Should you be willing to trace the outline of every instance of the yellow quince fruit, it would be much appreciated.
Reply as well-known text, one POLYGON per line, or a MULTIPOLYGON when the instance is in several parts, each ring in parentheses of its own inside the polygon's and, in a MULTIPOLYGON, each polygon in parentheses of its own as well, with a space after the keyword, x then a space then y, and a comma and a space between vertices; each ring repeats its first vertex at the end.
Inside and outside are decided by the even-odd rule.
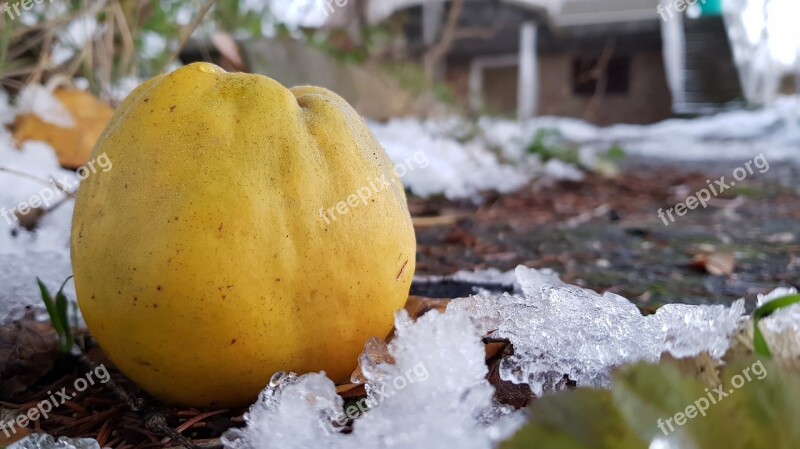
POLYGON ((362 119, 340 96, 319 87, 287 88, 265 76, 226 72, 213 64, 195 63, 143 83, 121 104, 93 150, 92 158, 107 157, 114 168, 92 174, 81 185, 75 205, 71 241, 73 266, 79 305, 89 329, 112 362, 143 389, 166 402, 194 406, 233 406, 251 403, 276 371, 309 372, 323 370, 334 380, 345 380, 356 366, 358 356, 369 336, 384 337, 391 331, 394 311, 404 306, 415 268, 415 238, 404 191, 391 162, 362 119))

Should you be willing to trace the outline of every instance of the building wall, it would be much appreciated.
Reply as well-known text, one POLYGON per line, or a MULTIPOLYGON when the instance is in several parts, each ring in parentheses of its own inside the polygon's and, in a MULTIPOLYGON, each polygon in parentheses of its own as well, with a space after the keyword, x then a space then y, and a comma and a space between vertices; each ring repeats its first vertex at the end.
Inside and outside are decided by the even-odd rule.
MULTIPOLYGON (((539 56, 539 90, 538 115, 551 115, 581 118, 599 125, 607 125, 617 123, 648 124, 668 118, 671 114, 671 100, 664 73, 661 51, 641 51, 629 55, 629 80, 627 93, 608 93, 593 99, 593 95, 581 95, 574 92, 573 79, 574 61, 579 55, 571 53, 544 54, 539 56)), ((485 112, 502 115, 515 115, 517 104, 517 67, 487 69, 484 73, 484 98, 485 112)), ((459 98, 465 101, 468 97, 467 81, 470 65, 464 61, 448 62, 447 80, 459 98)))
POLYGON ((577 55, 567 54, 541 55, 539 59, 540 96, 538 112, 542 115, 555 115, 582 118, 599 125, 618 123, 645 124, 652 123, 668 118, 671 114, 671 100, 665 76, 661 53, 657 51, 637 52, 629 56, 629 79, 627 93, 605 93, 597 96, 576 94, 573 90, 573 65, 577 55))

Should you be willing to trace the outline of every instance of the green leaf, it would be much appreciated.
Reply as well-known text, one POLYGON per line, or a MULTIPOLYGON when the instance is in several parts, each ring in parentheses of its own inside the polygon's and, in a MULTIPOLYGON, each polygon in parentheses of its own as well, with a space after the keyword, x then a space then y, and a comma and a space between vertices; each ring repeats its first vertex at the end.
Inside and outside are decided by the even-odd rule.
POLYGON ((609 149, 605 156, 609 161, 616 162, 622 161, 626 157, 626 153, 622 147, 618 144, 613 144, 609 149))
POLYGON ((759 326, 759 321, 763 318, 767 317, 778 310, 795 304, 800 303, 800 294, 798 295, 793 295, 780 298, 770 301, 760 307, 754 312, 753 319, 753 338, 754 348, 757 353, 766 357, 772 357, 772 354, 764 338, 759 326))
POLYGON ((800 379, 769 360, 746 358, 732 361, 723 367, 722 383, 718 386, 705 385, 670 363, 655 365, 641 364, 625 368, 614 375, 613 391, 581 390, 552 394, 534 402, 530 409, 531 421, 503 445, 502 449, 542 447, 559 449, 618 448, 648 448, 654 439, 665 439, 682 447, 697 449, 792 449, 800 447, 800 410, 800 379))
POLYGON ((580 389, 546 396, 535 401, 530 408, 531 421, 510 440, 503 443, 500 449, 522 449, 537 448, 562 449, 647 449, 647 444, 632 432, 614 406, 611 391, 587 389, 580 389))

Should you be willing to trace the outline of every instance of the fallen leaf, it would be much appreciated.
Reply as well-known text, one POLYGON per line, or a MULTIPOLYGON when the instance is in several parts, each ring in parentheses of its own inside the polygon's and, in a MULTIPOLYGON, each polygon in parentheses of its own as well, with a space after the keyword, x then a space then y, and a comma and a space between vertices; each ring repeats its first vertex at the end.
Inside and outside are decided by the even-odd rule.
POLYGON ((59 162, 65 168, 76 169, 88 163, 91 150, 113 115, 113 109, 95 97, 90 93, 72 89, 59 89, 54 92, 54 97, 61 102, 74 119, 76 125, 72 128, 63 128, 44 121, 36 115, 30 114, 25 114, 18 116, 13 126, 13 138, 19 144, 29 141, 44 141, 54 148, 58 156, 59 162))
POLYGON ((416 319, 420 317, 431 310, 437 310, 443 313, 446 309, 449 299, 441 299, 410 295, 404 307, 411 318, 416 319))
POLYGON ((704 271, 713 275, 727 275, 733 273, 735 265, 735 260, 733 254, 729 252, 715 252, 713 253, 704 253, 696 254, 690 264, 693 268, 704 271))
POLYGON ((0 397, 8 398, 23 392, 50 371, 60 355, 59 346, 55 331, 49 322, 43 322, 35 320, 33 311, 28 311, 24 317, 4 325, 0 326, 0 397))

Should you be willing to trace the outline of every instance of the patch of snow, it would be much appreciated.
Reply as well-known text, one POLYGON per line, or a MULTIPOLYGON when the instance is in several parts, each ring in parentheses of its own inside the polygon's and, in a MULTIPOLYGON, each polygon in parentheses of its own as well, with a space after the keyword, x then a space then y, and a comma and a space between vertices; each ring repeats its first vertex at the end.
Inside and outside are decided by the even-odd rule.
POLYGON ((394 119, 384 124, 374 122, 369 125, 372 132, 380 142, 392 161, 397 164, 410 160, 421 150, 429 162, 426 166, 410 170, 400 179, 415 195, 424 196, 443 194, 449 198, 468 198, 483 190, 496 190, 502 193, 516 190, 526 184, 530 178, 522 169, 501 162, 497 156, 477 141, 460 142, 450 135, 448 127, 445 123, 434 121, 426 122, 411 118, 394 119))
POLYGON ((152 31, 144 31, 141 36, 141 40, 140 57, 146 59, 154 59, 163 53, 167 48, 167 39, 160 34, 152 31))
POLYGON ((247 427, 229 431, 222 439, 224 446, 231 449, 310 448, 434 448, 455 447, 469 449, 488 449, 512 435, 523 422, 523 415, 507 407, 499 407, 492 404, 493 387, 486 381, 485 353, 477 327, 466 314, 455 312, 444 314, 432 311, 413 322, 403 310, 396 315, 396 338, 389 343, 389 350, 396 364, 374 364, 362 356, 362 367, 367 383, 367 397, 357 407, 363 414, 353 421, 351 434, 342 433, 347 416, 353 417, 352 405, 343 410, 343 400, 336 394, 334 384, 320 372, 297 377, 292 374, 280 376, 271 383, 245 417, 247 427))
POLYGON ((461 270, 445 278, 475 284, 491 284, 512 286, 516 283, 516 278, 514 270, 505 271, 501 271, 495 268, 488 268, 490 269, 469 271, 465 270, 461 270))
POLYGON ((34 433, 10 445, 7 449, 100 449, 99 443, 95 439, 89 438, 73 438, 61 437, 56 440, 51 435, 42 433, 34 433))
MULTIPOLYGON (((41 300, 36 281, 37 275, 54 292, 71 273, 69 250, 70 229, 73 203, 70 199, 43 217, 36 231, 28 231, 18 225, 13 217, 12 210, 40 195, 45 189, 53 193, 52 205, 65 196, 46 184, 46 179, 53 178, 71 185, 77 184, 78 178, 74 172, 62 169, 59 165, 54 151, 49 145, 39 142, 28 142, 20 149, 16 149, 11 137, 4 128, 0 128, 0 167, 27 174, 40 179, 42 183, 5 171, 0 171, 0 286, 0 321, 4 320, 10 313, 28 305, 41 306, 41 300)), ((74 288, 70 282, 66 290, 69 299, 75 300, 74 288)))
POLYGON ((475 125, 452 117, 429 119, 400 118, 384 123, 369 122, 369 127, 395 164, 399 164, 421 150, 430 162, 427 167, 414 170, 402 177, 403 182, 415 195, 424 196, 443 194, 450 199, 471 198, 479 191, 494 190, 502 193, 517 190, 532 181, 570 180, 580 181, 584 174, 576 167, 558 160, 551 160, 544 164, 534 155, 528 154, 528 147, 539 130, 555 129, 565 141, 576 146, 580 160, 587 166, 595 166, 599 155, 618 144, 627 154, 658 160, 689 161, 725 160, 737 163, 744 163, 763 153, 768 162, 789 161, 800 162, 800 98, 782 97, 764 108, 753 110, 734 110, 692 119, 670 119, 651 125, 631 125, 623 124, 601 127, 573 118, 542 116, 522 122, 483 116, 475 125))
MULTIPOLYGON (((770 333, 777 334, 786 331, 791 331, 795 333, 800 333, 800 304, 795 304, 791 306, 777 310, 774 313, 760 321, 762 328, 770 333)), ((757 305, 760 307, 772 301, 786 296, 795 295, 799 292, 794 288, 780 287, 767 294, 759 294, 757 297, 757 305)))
POLYGON ((612 368, 641 361, 656 363, 665 350, 677 357, 687 357, 706 351, 719 358, 728 347, 730 337, 737 328, 744 312, 744 300, 736 301, 731 307, 674 305, 665 306, 654 315, 644 317, 633 303, 614 293, 599 294, 590 290, 565 284, 552 274, 520 266, 516 269, 517 283, 521 286, 522 294, 480 295, 453 300, 446 310, 462 311, 478 319, 484 332, 492 332, 493 337, 509 339, 514 347, 515 353, 501 362, 500 373, 502 379, 518 383, 528 383, 536 395, 565 387, 569 378, 582 387, 610 388, 612 368))
POLYGON ((42 85, 31 84, 26 86, 21 90, 17 99, 17 114, 31 114, 36 116, 45 122, 64 128, 74 128, 75 122, 70 113, 57 98, 55 98, 50 90, 42 85))

